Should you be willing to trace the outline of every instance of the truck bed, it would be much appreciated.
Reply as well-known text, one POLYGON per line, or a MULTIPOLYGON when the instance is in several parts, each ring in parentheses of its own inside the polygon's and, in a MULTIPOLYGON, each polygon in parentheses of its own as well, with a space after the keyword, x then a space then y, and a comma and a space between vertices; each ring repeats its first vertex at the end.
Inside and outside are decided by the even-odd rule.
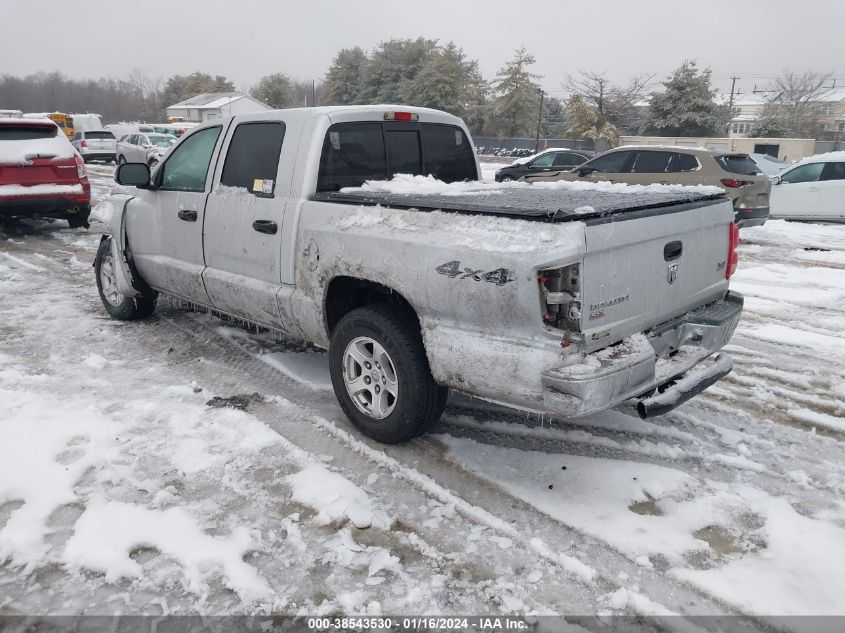
POLYGON ((623 193, 588 190, 583 191, 534 187, 515 187, 482 192, 462 193, 397 193, 362 191, 320 192, 313 195, 311 200, 342 204, 389 207, 425 211, 437 210, 474 215, 489 215, 544 222, 585 221, 592 224, 677 212, 724 202, 727 198, 722 195, 709 195, 696 192, 672 193, 623 193))

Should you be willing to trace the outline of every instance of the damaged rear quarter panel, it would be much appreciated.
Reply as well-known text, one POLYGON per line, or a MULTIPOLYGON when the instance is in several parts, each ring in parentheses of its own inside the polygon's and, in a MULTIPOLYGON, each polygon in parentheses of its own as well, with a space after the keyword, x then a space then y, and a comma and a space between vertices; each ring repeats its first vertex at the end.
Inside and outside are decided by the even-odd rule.
POLYGON ((542 323, 536 269, 581 260, 584 252, 584 225, 579 222, 550 224, 495 217, 312 202, 303 204, 297 245, 295 298, 292 303, 296 321, 304 327, 321 327, 321 332, 304 332, 311 340, 325 339, 325 292, 333 277, 346 276, 376 282, 401 294, 417 312, 432 373, 440 384, 490 397, 510 388, 513 401, 534 403, 541 394, 540 371, 560 353, 560 336, 547 333, 542 323), (537 348, 548 348, 549 354, 537 353, 537 348))

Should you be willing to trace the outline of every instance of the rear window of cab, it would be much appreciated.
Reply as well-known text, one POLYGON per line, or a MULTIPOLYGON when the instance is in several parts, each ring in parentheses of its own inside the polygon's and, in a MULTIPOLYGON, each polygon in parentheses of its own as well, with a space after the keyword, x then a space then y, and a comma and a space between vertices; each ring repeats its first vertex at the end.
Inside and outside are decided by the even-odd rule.
POLYGON ((324 140, 316 191, 337 191, 346 187, 358 187, 368 180, 387 180, 400 173, 416 175, 430 175, 445 182, 454 182, 478 179, 474 153, 467 137, 460 127, 448 125, 423 123, 358 122, 334 124, 330 127, 324 140))

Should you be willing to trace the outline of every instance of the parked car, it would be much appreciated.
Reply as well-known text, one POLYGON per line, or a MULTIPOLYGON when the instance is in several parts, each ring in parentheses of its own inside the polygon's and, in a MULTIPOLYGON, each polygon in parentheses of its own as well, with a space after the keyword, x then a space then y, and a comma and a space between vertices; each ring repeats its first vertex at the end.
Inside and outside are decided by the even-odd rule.
POLYGON ((736 223, 740 227, 764 224, 769 216, 769 198, 771 183, 768 177, 761 174, 753 160, 746 154, 715 152, 701 148, 668 146, 622 146, 608 151, 569 171, 554 171, 523 177, 528 182, 563 180, 592 182, 605 181, 634 184, 710 185, 722 188, 733 203, 736 223))
POLYGON ((0 120, 0 216, 35 216, 67 219, 71 227, 88 226, 87 222, 90 211, 90 186, 82 157, 75 150, 57 124, 48 119, 20 119, 6 118, 0 120))
POLYGON ((333 389, 346 415, 364 434, 383 442, 402 442, 427 431, 441 416, 449 388, 527 409, 576 418, 635 398, 643 418, 671 410, 726 375, 733 365, 728 355, 713 355, 728 341, 741 315, 742 297, 727 288, 737 263, 738 232, 728 197, 693 191, 666 193, 572 191, 533 187, 512 188, 495 197, 460 193, 481 175, 466 125, 457 117, 431 109, 373 105, 279 110, 242 115, 198 127, 179 140, 152 175, 146 163, 119 165, 116 181, 134 190, 114 193, 95 210, 111 237, 104 237, 96 256, 95 276, 103 306, 112 317, 129 321, 151 315, 159 292, 328 348, 333 389), (457 191, 379 192, 372 182, 390 180, 396 173, 426 175, 462 185, 457 191))
POLYGON ((800 220, 841 222, 845 221, 845 152, 833 152, 811 157, 804 160, 775 177, 771 197, 771 217, 800 220))
POLYGON ((787 161, 783 161, 767 154, 752 153, 748 155, 754 162, 757 166, 760 173, 770 177, 778 174, 793 164, 787 161))
POLYGON ((518 159, 511 164, 497 171, 494 178, 498 182, 517 180, 527 175, 554 172, 558 172, 562 170, 569 170, 576 166, 580 165, 595 156, 595 152, 583 150, 576 150, 561 148, 552 148, 526 158, 518 159))
POLYGON ((176 137, 170 134, 162 134, 150 132, 130 134, 122 138, 117 144, 117 162, 121 164, 129 162, 138 162, 147 164, 151 169, 156 166, 168 149, 177 141, 176 137))
POLYGON ((89 130, 85 131, 77 131, 73 138, 72 144, 82 157, 85 162, 97 161, 114 162, 116 159, 117 142, 113 133, 106 130, 89 130))

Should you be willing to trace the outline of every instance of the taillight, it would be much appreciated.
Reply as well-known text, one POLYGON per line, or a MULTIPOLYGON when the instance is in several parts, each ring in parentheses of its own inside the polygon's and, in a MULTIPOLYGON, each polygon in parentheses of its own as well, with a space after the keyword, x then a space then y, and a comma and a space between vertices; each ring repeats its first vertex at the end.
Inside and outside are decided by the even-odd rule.
POLYGON ((405 112, 385 112, 384 116, 384 120, 393 121, 419 121, 419 115, 415 113, 405 112))
POLYGON ((550 327, 575 331, 580 331, 581 312, 580 293, 580 264, 575 264, 562 268, 538 271, 538 279, 541 295, 541 303, 543 307, 543 322, 550 327))
POLYGON ((80 180, 87 177, 87 173, 83 159, 78 155, 75 156, 75 161, 77 169, 77 175, 80 180))
POLYGON ((731 188, 740 188, 744 186, 752 184, 752 182, 748 181, 730 178, 721 179, 721 183, 725 186, 731 188))
POLYGON ((729 231, 729 247, 726 265, 725 277, 728 281, 733 276, 738 264, 738 254, 737 249, 740 241, 739 234, 739 229, 735 223, 731 221, 729 231))
POLYGON ((88 148, 86 140, 82 139, 84 140, 81 140, 80 145, 83 148, 88 148))

